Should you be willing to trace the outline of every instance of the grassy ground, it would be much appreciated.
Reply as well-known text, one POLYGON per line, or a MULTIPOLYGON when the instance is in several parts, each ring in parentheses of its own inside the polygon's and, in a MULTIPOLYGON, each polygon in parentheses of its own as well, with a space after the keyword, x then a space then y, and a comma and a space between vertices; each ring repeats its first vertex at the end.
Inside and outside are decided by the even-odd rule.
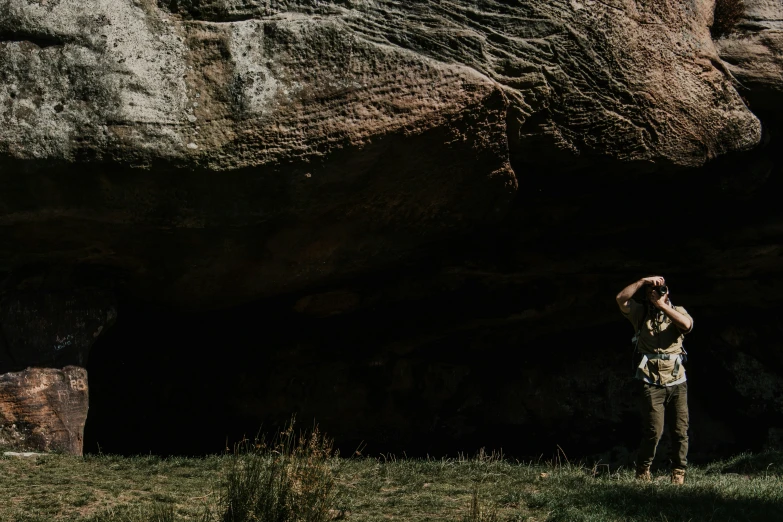
MULTIPOLYGON (((329 466, 336 480, 336 503, 330 511, 332 518, 365 522, 396 520, 413 521, 438 520, 460 522, 553 521, 783 521, 783 452, 739 456, 730 460, 690 469, 685 487, 671 486, 663 473, 648 485, 636 482, 630 469, 612 473, 583 466, 514 463, 492 458, 426 460, 404 459, 329 459, 329 466)), ((225 520, 218 507, 232 457, 182 458, 91 456, 83 458, 55 455, 28 458, 0 457, 0 521, 29 522, 80 520, 95 522, 156 522, 225 520)))

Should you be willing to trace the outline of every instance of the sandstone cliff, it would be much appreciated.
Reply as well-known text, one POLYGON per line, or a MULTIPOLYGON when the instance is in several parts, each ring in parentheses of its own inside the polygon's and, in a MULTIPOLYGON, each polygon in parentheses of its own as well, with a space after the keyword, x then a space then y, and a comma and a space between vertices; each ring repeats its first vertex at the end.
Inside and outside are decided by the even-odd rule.
MULTIPOLYGON (((539 353, 536 339, 613 324, 612 306, 594 305, 640 272, 661 271, 680 277, 683 298, 715 319, 732 307, 779 306, 781 218, 774 205, 782 169, 774 146, 780 138, 781 38, 779 2, 747 0, 744 20, 715 42, 710 32, 715 2, 708 0, 421 1, 361 0, 44 0, 0 0, 0 269, 6 276, 1 324, 8 348, 0 372, 86 363, 86 354, 115 316, 112 294, 189 311, 219 310, 264 298, 305 317, 328 318, 347 313, 360 325, 373 310, 400 317, 451 301, 407 333, 362 355, 362 364, 380 365, 399 377, 429 343, 474 338, 473 346, 526 346, 539 353), (65 358, 55 346, 68 337, 79 340, 65 358), (44 336, 28 329, 35 320, 45 327, 44 336)), ((524 399, 531 409, 515 415, 498 406, 498 426, 522 426, 542 401, 524 399)), ((531 397, 547 386, 529 381, 529 387, 464 394, 531 397)), ((444 404, 435 398, 412 431, 424 429, 444 404)), ((558 420, 597 407, 580 403, 563 409, 558 420)), ((631 406, 621 404, 601 414, 616 420, 631 406)), ((579 389, 579 376, 549 369, 579 389)), ((394 407, 378 420, 381 432, 396 414, 394 407)), ((282 410, 320 408, 281 401, 282 410)), ((414 394, 418 377, 412 377, 403 394, 414 394)), ((452 397, 446 383, 433 396, 452 397)), ((253 401, 241 416, 259 408, 253 401)), ((538 359, 526 367, 549 366, 538 359)), ((264 332, 284 326, 263 324, 264 332)))
POLYGON ((3 169, 3 257, 10 266, 40 261, 101 265, 122 271, 140 295, 197 307, 234 304, 394 263, 435 240, 503 217, 520 183, 547 170, 581 169, 610 159, 613 168, 655 169, 667 166, 698 166, 723 153, 751 148, 760 141, 760 124, 740 98, 709 34, 712 2, 480 2, 244 2, 220 1, 156 3, 149 0, 50 1, 45 3, 5 0, 0 18, 2 107, 0 141, 3 169))

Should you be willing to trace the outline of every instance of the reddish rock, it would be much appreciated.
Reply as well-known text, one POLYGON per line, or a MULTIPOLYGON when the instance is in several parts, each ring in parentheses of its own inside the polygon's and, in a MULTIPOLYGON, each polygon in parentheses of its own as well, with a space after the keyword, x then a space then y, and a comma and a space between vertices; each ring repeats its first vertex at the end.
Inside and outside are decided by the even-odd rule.
POLYGON ((0 296, 0 445, 40 451, 60 451, 72 454, 82 454, 83 436, 88 407, 87 372, 83 367, 87 364, 88 353, 93 344, 115 321, 116 311, 113 297, 110 292, 87 288, 52 288, 53 272, 35 277, 11 278, 0 296))
POLYGON ((82 455, 84 430, 88 409, 88 386, 86 369, 74 366, 67 366, 61 370, 45 368, 30 368, 24 371, 0 375, 0 445, 16 449, 31 449, 47 451, 58 451, 75 455, 82 455))

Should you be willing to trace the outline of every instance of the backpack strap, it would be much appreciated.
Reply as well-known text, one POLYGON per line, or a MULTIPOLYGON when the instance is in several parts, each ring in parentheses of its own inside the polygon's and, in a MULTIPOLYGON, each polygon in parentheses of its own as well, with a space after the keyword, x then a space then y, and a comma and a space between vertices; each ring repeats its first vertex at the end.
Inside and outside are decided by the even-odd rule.
POLYGON ((644 305, 645 309, 641 317, 639 323, 638 321, 636 332, 631 341, 633 343, 632 360, 632 370, 635 374, 637 368, 641 368, 648 361, 645 357, 640 365, 636 365, 636 357, 639 352, 638 349, 638 345, 641 334, 641 329, 644 322, 646 318, 648 311, 647 305, 646 301, 644 305))

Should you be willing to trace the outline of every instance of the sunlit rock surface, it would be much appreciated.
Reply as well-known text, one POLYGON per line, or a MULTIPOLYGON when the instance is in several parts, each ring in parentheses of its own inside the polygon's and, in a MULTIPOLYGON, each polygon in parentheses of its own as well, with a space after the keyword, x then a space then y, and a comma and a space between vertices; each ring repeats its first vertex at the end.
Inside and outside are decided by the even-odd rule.
POLYGON ((84 428, 88 410, 88 392, 87 373, 83 368, 67 366, 61 370, 48 368, 32 368, 22 372, 0 374, 0 445, 7 447, 55 451, 78 455, 82 455, 84 428))

